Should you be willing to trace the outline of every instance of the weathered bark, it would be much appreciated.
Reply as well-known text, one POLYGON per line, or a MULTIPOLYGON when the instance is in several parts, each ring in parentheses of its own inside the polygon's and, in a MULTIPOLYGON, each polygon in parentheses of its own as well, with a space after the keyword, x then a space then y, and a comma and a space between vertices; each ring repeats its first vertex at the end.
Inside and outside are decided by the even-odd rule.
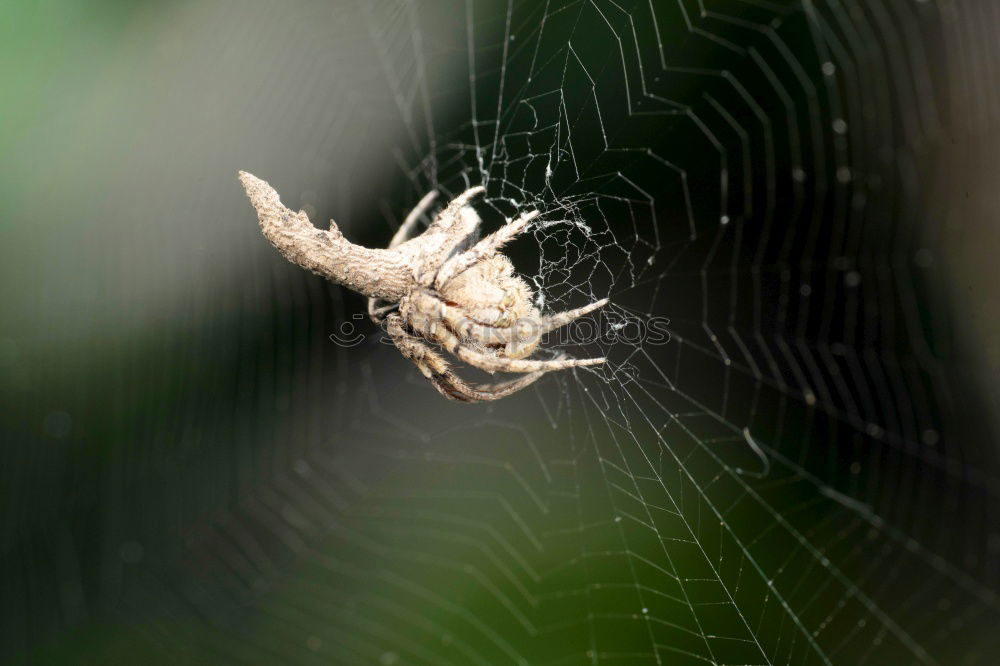
POLYGON ((328 231, 315 227, 304 212, 293 212, 282 204, 276 191, 267 182, 240 170, 239 179, 256 211, 263 234, 285 258, 303 268, 367 296, 394 302, 399 301, 414 283, 411 270, 402 256, 390 250, 366 248, 347 241, 332 220, 328 231))

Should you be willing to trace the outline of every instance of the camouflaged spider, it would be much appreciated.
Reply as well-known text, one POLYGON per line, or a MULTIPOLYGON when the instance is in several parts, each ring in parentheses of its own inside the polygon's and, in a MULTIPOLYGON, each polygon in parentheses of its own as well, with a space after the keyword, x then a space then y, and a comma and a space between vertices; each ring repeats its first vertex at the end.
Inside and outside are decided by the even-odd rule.
POLYGON ((605 358, 537 360, 526 359, 538 346, 541 336, 609 303, 606 298, 569 311, 543 316, 532 303, 532 291, 499 249, 526 228, 539 211, 524 213, 476 243, 472 242, 481 220, 469 202, 485 190, 474 186, 453 199, 433 220, 424 232, 411 238, 420 218, 431 207, 437 192, 427 194, 408 215, 386 249, 372 249, 349 243, 332 220, 328 232, 314 227, 304 212, 293 212, 282 205, 276 191, 265 182, 241 170, 239 178, 257 212, 263 234, 291 262, 369 297, 369 316, 385 329, 403 356, 412 361, 443 396, 466 403, 499 399, 527 386, 549 371, 603 363, 605 358), (436 344, 465 363, 488 372, 526 373, 518 379, 490 384, 470 384, 458 377, 442 356, 427 344, 436 344))

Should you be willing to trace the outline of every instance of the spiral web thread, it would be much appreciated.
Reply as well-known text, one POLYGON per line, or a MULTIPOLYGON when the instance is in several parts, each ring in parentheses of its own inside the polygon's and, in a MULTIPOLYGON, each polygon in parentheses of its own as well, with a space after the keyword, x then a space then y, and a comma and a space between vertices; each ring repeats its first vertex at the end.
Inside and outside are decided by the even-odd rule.
MULTIPOLYGON (((902 0, 857 1, 549 0, 512 3, 464 3, 451 38, 427 29, 418 2, 379 2, 360 5, 388 87, 408 139, 395 158, 411 204, 433 187, 452 197, 472 184, 486 184, 486 228, 533 206, 542 210, 541 222, 510 251, 551 311, 610 296, 599 339, 578 348, 610 359, 603 368, 551 376, 530 391, 485 408, 445 407, 416 372, 384 351, 362 362, 341 351, 343 390, 329 422, 348 423, 353 451, 312 448, 278 463, 283 476, 193 550, 231 573, 242 595, 247 571, 270 571, 274 562, 254 545, 255 528, 278 539, 301 563, 286 579, 285 602, 272 602, 272 633, 254 633, 240 650, 294 659, 330 650, 349 663, 838 664, 991 664, 997 640, 985 630, 999 619, 994 460, 981 442, 946 436, 959 402, 947 314, 937 287, 941 262, 927 241, 944 222, 923 211, 930 157, 949 134, 948 86, 988 79, 998 63, 976 37, 979 25, 1000 20, 997 10, 902 0), (465 78, 435 90, 430 72, 460 60, 465 78), (643 334, 654 317, 668 319, 669 340, 652 343, 643 334), (418 400, 428 413, 400 413, 398 400, 418 400), (458 119, 439 100, 460 99, 458 119)), ((319 420, 294 434, 309 439, 324 429, 319 420)), ((983 100, 990 118, 998 115, 995 93, 983 100)))

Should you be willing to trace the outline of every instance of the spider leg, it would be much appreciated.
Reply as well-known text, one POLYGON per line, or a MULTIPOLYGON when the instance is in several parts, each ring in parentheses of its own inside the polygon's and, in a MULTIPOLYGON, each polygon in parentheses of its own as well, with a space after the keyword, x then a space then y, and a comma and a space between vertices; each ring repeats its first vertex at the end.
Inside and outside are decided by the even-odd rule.
POLYGON ((540 214, 536 209, 523 214, 480 241, 467 250, 445 261, 435 276, 434 286, 439 289, 455 277, 498 250, 515 236, 524 231, 528 223, 540 214))
POLYGON ((532 384, 544 375, 547 371, 538 371, 522 376, 514 380, 490 384, 467 384, 451 371, 443 375, 433 376, 431 380, 436 389, 447 398, 462 402, 482 402, 496 400, 512 394, 532 384))
POLYGON ((610 300, 605 298, 581 307, 553 314, 542 318, 536 322, 516 322, 509 330, 515 333, 506 342, 505 353, 507 357, 516 358, 529 355, 535 346, 544 334, 567 325, 578 318, 588 314, 606 305, 610 300))
POLYGON ((480 323, 472 319, 461 309, 443 302, 437 304, 441 317, 463 338, 471 338, 484 345, 503 344, 508 345, 507 356, 514 357, 518 348, 528 346, 546 333, 566 325, 576 319, 602 307, 608 303, 610 299, 602 299, 584 306, 536 319, 523 318, 508 326, 499 326, 480 323))
POLYGON ((405 219, 394 235, 387 248, 392 249, 411 238, 414 229, 421 216, 426 213, 437 197, 437 191, 432 190, 423 197, 410 212, 405 219))
POLYGON ((433 330, 436 338, 444 348, 464 362, 488 372, 530 373, 537 371, 547 371, 602 364, 606 358, 542 360, 517 359, 497 356, 479 351, 465 344, 453 333, 444 327, 439 327, 433 330))
POLYGON ((576 319, 600 308, 609 303, 609 299, 604 298, 584 306, 546 316, 541 319, 541 327, 538 333, 540 335, 564 326, 576 319))
POLYGON ((486 191, 482 186, 476 186, 465 191, 450 202, 445 209, 438 213, 424 232, 420 236, 393 248, 405 256, 414 267, 414 281, 423 286, 431 286, 439 268, 456 252, 466 245, 479 227, 481 219, 468 201, 486 191))
POLYGON ((484 186, 475 186, 466 190, 450 201, 444 210, 439 213, 428 227, 425 233, 430 232, 431 234, 441 232, 455 232, 453 221, 459 215, 459 211, 468 205, 471 200, 485 192, 484 186))
POLYGON ((485 193, 485 187, 480 185, 469 188, 449 202, 449 208, 456 210, 465 206, 474 198, 479 195, 485 193))
POLYGON ((369 298, 368 305, 368 313, 370 318, 375 324, 380 325, 385 320, 385 315, 397 309, 398 309, 398 304, 394 303, 378 306, 378 303, 383 303, 385 302, 374 298, 369 298))
POLYGON ((452 372, 444 359, 416 337, 405 331, 400 315, 390 315, 387 319, 387 332, 404 357, 410 360, 444 397, 461 402, 476 402, 496 400, 505 397, 530 385, 544 375, 546 371, 536 371, 514 380, 492 384, 469 384, 452 372))

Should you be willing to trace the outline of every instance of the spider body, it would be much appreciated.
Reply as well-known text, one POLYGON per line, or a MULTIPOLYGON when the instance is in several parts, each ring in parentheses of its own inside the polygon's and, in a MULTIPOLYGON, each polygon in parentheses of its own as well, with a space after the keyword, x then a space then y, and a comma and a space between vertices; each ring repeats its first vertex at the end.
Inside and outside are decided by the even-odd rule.
MULTIPOLYGON (((504 255, 496 255, 458 275, 436 292, 429 289, 416 289, 400 301, 399 314, 415 328, 425 329, 420 325, 441 322, 462 339, 508 358, 525 358, 537 347, 538 339, 532 339, 530 322, 541 320, 540 312, 531 304, 532 292, 522 279, 513 274, 513 266, 504 255)), ((434 333, 429 331, 424 337, 433 337, 434 333)))
POLYGON ((303 212, 294 213, 282 205, 276 192, 266 183, 242 171, 239 177, 257 213, 263 233, 288 260, 369 297, 369 316, 384 328, 402 354, 416 365, 442 395, 455 401, 474 402, 499 399, 531 384, 548 371, 604 363, 604 358, 536 360, 526 358, 537 348, 543 334, 607 304, 606 299, 572 310, 544 317, 532 303, 533 291, 515 272, 512 262, 499 251, 504 244, 521 233, 539 212, 527 212, 478 242, 473 242, 481 221, 470 202, 485 190, 481 187, 470 188, 451 201, 432 221, 422 234, 413 235, 420 218, 430 209, 437 193, 427 194, 410 213, 385 250, 370 249, 348 243, 332 220, 329 232, 315 228, 303 212), (442 355, 429 345, 436 345, 466 363, 492 374, 496 372, 522 373, 518 379, 485 385, 468 383, 456 375, 442 355))

